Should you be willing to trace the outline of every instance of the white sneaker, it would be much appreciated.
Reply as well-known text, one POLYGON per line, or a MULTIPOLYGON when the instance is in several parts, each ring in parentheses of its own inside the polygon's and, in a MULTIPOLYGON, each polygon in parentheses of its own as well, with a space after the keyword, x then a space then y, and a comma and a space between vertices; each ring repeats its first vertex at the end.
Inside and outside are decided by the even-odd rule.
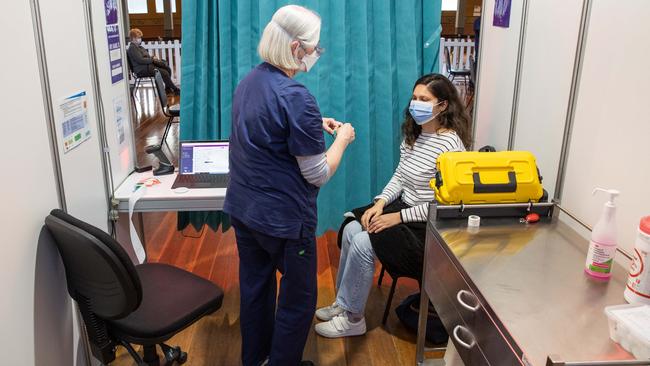
POLYGON ((359 321, 355 323, 352 322, 348 319, 347 312, 343 312, 333 318, 329 321, 321 323, 315 325, 315 329, 316 333, 324 337, 330 338, 334 338, 354 336, 362 335, 366 333, 366 327, 365 318, 363 318, 359 321))
POLYGON ((322 321, 328 321, 332 319, 336 316, 344 312, 345 310, 339 306, 338 306, 335 301, 332 305, 318 309, 315 314, 318 319, 322 321))

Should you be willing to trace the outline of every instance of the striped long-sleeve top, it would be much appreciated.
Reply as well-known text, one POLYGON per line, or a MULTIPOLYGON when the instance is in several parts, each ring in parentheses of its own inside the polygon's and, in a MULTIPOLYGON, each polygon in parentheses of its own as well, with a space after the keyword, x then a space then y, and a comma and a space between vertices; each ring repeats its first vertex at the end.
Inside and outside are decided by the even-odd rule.
POLYGON ((441 153, 451 151, 464 151, 465 147, 457 134, 453 130, 440 133, 428 133, 422 132, 415 142, 412 148, 407 146, 403 141, 400 147, 400 162, 393 176, 382 192, 374 200, 384 199, 387 205, 399 198, 410 207, 400 211, 401 217, 403 223, 414 222, 426 222, 429 203, 435 199, 435 193, 429 185, 430 180, 436 175, 436 160, 441 153))

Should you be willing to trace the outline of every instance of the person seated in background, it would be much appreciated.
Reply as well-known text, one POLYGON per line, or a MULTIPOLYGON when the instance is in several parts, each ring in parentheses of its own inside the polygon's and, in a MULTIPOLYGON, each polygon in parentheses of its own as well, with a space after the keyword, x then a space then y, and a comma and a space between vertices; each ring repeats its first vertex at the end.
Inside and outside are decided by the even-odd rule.
POLYGON ((127 55, 133 68, 133 72, 139 77, 154 77, 156 68, 159 71, 165 84, 166 91, 180 96, 180 90, 173 82, 171 78, 171 69, 168 64, 164 61, 151 56, 145 48, 141 45, 143 34, 141 30, 135 28, 130 30, 129 34, 130 40, 130 44, 127 50, 127 55))
POLYGON ((439 155, 448 151, 463 151, 471 145, 470 122, 455 86, 444 76, 439 74, 427 74, 416 81, 409 106, 405 111, 405 119, 402 126, 404 140, 401 144, 399 166, 381 194, 374 199, 374 204, 353 211, 355 218, 343 226, 341 238, 341 252, 336 284, 337 289, 336 300, 332 305, 316 310, 316 317, 325 322, 316 324, 315 331, 321 336, 333 338, 361 335, 366 332, 364 313, 375 271, 375 257, 379 258, 385 266, 390 262, 390 267, 401 273, 417 279, 421 277, 424 252, 424 237, 429 203, 435 199, 435 191, 428 186, 436 171, 436 161, 439 155))

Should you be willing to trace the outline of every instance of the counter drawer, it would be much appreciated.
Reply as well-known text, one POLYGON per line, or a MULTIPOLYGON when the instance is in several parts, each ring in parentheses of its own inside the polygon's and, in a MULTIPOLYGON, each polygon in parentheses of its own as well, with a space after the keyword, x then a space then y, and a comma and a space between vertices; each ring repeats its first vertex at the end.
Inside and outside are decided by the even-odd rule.
MULTIPOLYGON (((473 338, 481 352, 490 364, 501 365, 518 365, 522 364, 496 323, 492 320, 480 299, 470 288, 463 276, 447 253, 443 248, 447 244, 438 242, 432 233, 427 233, 426 261, 427 265, 425 285, 425 289, 452 339, 454 339, 454 330, 457 337, 473 338), (457 328, 459 324, 465 328, 457 328)), ((459 352, 464 348, 457 340, 453 340, 459 352)), ((475 363, 470 363, 469 359, 462 357, 467 365, 478 365, 475 363)))
POLYGON ((455 348, 466 366, 479 365, 489 365, 492 364, 488 361, 477 342, 475 337, 456 309, 453 302, 444 291, 441 291, 442 287, 436 280, 427 281, 428 288, 427 292, 449 335, 449 341, 454 343, 455 348))

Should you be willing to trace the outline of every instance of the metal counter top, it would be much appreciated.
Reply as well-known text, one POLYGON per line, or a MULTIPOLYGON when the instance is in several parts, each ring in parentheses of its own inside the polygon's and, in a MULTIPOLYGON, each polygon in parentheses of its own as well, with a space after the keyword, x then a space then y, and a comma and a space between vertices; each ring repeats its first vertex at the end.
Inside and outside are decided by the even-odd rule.
POLYGON ((517 218, 483 218, 479 229, 473 233, 467 230, 466 220, 445 220, 430 222, 438 239, 442 239, 458 261, 457 266, 471 280, 469 285, 487 307, 488 312, 502 322, 531 365, 544 365, 548 355, 557 355, 565 361, 632 360, 633 356, 610 340, 607 319, 603 309, 610 305, 624 304, 623 292, 628 270, 615 263, 610 282, 601 282, 590 278, 583 272, 588 246, 588 242, 562 221, 546 218, 535 224, 521 224, 517 218))

